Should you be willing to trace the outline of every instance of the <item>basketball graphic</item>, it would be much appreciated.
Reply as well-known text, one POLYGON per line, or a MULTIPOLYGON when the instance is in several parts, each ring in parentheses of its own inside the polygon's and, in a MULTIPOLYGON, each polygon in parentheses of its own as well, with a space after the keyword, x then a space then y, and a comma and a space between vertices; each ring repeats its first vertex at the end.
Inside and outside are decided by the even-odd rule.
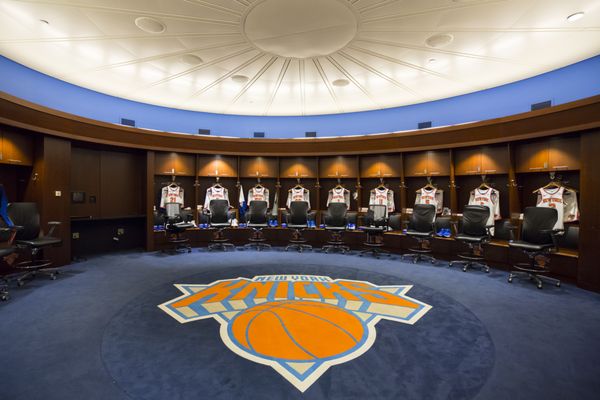
POLYGON ((182 295, 158 306, 181 324, 209 318, 213 318, 220 323, 220 335, 223 342, 234 353, 251 361, 270 366, 303 393, 324 373, 332 366, 351 361, 370 349, 376 338, 375 326, 382 319, 413 325, 430 310, 431 306, 405 295, 412 285, 379 286, 368 282, 342 279, 332 279, 326 276, 306 275, 261 275, 251 279, 245 278, 226 279, 206 284, 176 284, 182 295))
POLYGON ((354 315, 339 307, 324 303, 319 303, 312 301, 282 301, 273 303, 262 304, 248 309, 235 317, 230 324, 233 341, 245 350, 266 357, 295 361, 314 361, 339 356, 352 350, 362 342, 367 331, 361 320, 354 315))

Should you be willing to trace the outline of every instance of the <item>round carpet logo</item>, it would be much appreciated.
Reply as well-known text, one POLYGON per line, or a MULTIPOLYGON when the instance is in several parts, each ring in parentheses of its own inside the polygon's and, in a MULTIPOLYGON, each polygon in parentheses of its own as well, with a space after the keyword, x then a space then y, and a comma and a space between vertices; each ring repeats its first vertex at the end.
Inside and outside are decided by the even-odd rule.
POLYGON ((376 336, 375 326, 379 320, 385 319, 413 325, 430 310, 431 306, 405 295, 413 285, 378 286, 368 282, 338 279, 334 280, 326 276, 302 275, 261 275, 252 279, 242 278, 221 280, 208 284, 175 284, 184 295, 157 306, 182 324, 202 319, 213 318, 219 322, 221 339, 231 351, 249 360, 272 367, 303 393, 331 366, 347 362, 366 352, 374 343, 376 336))

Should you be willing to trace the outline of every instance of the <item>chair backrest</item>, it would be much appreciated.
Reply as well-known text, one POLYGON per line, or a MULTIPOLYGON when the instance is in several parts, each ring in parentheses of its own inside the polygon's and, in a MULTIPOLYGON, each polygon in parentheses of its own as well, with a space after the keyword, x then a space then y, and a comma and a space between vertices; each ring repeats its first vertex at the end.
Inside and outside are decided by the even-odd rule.
POLYGON ((436 206, 431 204, 415 204, 413 207, 413 211, 410 218, 409 228, 415 230, 419 232, 428 232, 432 231, 436 213, 436 206))
POLYGON ((229 201, 222 199, 216 199, 210 201, 209 205, 210 215, 210 223, 224 223, 228 222, 228 217, 229 201))
POLYGON ((499 220, 495 221, 495 224, 493 236, 494 238, 502 240, 508 240, 512 239, 512 233, 511 229, 512 225, 510 219, 505 219, 503 220, 499 220))
POLYGON ((328 207, 328 213, 329 217, 327 221, 327 226, 338 227, 344 227, 347 223, 346 215, 347 213, 347 205, 344 203, 339 203, 330 203, 328 207))
POLYGON ((574 250, 578 249, 579 233, 579 226, 577 225, 565 224, 564 228, 565 230, 564 234, 558 238, 558 243, 560 248, 574 249, 574 250))
POLYGON ((386 224, 387 210, 387 205, 382 205, 374 204, 369 206, 368 218, 373 226, 383 226, 386 224))
POLYGON ((485 236, 489 234, 486 228, 490 213, 489 207, 477 205, 466 205, 463 211, 461 232, 466 235, 475 236, 485 236))
POLYGON ((292 201, 290 204, 290 221, 287 222, 296 225, 303 225, 308 224, 308 214, 309 206, 308 202, 304 201, 292 201))
POLYGON ((181 211, 182 207, 181 203, 165 203, 166 216, 170 217, 174 217, 181 214, 181 211))
POLYGON ((9 217, 15 225, 24 227, 18 232, 16 238, 18 240, 30 240, 38 238, 40 234, 40 217, 36 203, 30 202, 19 202, 15 203, 10 203, 7 208, 9 217))
POLYGON ((268 222, 267 214, 268 210, 267 201, 252 200, 254 201, 250 202, 249 211, 250 218, 249 218, 248 222, 254 224, 263 224, 268 222))
POLYGON ((551 232, 557 222, 558 216, 557 210, 553 208, 539 207, 527 207, 524 211, 524 215, 521 236, 521 240, 529 243, 541 245, 549 244, 553 243, 551 232))

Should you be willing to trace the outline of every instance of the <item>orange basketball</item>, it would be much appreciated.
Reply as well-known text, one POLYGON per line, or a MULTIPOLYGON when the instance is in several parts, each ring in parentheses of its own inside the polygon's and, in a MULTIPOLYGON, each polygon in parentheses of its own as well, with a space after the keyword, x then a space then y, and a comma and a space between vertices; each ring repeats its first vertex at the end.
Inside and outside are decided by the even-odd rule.
POLYGON ((358 345, 367 332, 361 320, 353 314, 336 306, 324 303, 308 301, 280 301, 258 305, 244 311, 236 316, 231 324, 232 335, 241 347, 252 353, 257 353, 263 356, 289 360, 308 361, 336 356, 352 349, 358 345))

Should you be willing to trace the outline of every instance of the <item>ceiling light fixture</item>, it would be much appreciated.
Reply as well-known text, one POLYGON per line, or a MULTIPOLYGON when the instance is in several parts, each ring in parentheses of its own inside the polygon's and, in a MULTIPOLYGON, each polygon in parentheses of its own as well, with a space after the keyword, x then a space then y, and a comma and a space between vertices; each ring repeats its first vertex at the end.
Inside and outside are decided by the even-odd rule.
POLYGON ((427 63, 429 64, 427 65, 435 65, 437 63, 437 59, 433 58, 430 58, 427 63))
POLYGON ((182 63, 192 66, 195 66, 203 63, 204 62, 202 58, 193 54, 184 54, 180 59, 182 63))
POLYGON ((166 26, 161 22, 156 19, 148 17, 139 17, 135 19, 135 25, 140 29, 145 32, 149 33, 156 34, 162 33, 166 31, 166 26))
POLYGON ((450 34, 436 34, 426 39, 426 44, 430 47, 436 48, 445 46, 451 43, 454 39, 454 37, 450 34))
POLYGON ((578 12, 570 15, 565 19, 569 22, 574 22, 581 19, 584 15, 585 14, 582 10, 581 12, 578 12))
POLYGON ((249 81, 249 77, 244 75, 233 75, 231 78, 232 81, 239 84, 244 84, 249 81))
POLYGON ((350 82, 346 79, 337 79, 332 82, 333 85, 337 87, 343 87, 349 85, 350 82))

